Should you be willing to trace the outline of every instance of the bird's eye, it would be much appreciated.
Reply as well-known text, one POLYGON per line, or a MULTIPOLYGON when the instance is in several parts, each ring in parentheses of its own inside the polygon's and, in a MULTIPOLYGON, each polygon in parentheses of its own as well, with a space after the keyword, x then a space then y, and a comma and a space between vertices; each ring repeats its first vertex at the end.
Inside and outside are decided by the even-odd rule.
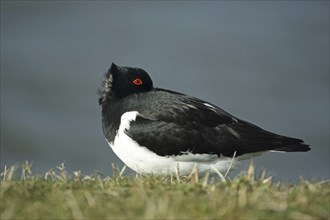
POLYGON ((136 85, 142 85, 143 83, 141 79, 139 78, 137 78, 133 80, 133 83, 136 85))

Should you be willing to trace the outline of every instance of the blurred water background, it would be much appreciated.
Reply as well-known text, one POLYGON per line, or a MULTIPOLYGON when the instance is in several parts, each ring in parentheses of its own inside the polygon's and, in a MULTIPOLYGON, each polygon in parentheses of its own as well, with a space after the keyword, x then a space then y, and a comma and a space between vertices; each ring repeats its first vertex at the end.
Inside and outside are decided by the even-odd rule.
MULTIPOLYGON (((33 161, 33 169, 37 172, 44 172, 64 161, 69 170, 80 170, 86 174, 92 174, 97 170, 106 175, 111 175, 111 163, 123 165, 108 146, 102 134, 100 108, 97 103, 97 90, 105 72, 113 61, 119 65, 137 66, 146 69, 154 80, 154 85, 192 95, 214 103, 236 116, 274 132, 304 139, 313 149, 307 153, 267 153, 253 160, 259 170, 265 169, 280 180, 298 181, 300 176, 316 179, 329 179, 329 6, 329 1, 217 1, 205 2, 165 1, 161 2, 141 1, 1 1, 1 169, 16 162, 33 161)), ((237 173, 246 168, 248 162, 244 162, 237 173)))

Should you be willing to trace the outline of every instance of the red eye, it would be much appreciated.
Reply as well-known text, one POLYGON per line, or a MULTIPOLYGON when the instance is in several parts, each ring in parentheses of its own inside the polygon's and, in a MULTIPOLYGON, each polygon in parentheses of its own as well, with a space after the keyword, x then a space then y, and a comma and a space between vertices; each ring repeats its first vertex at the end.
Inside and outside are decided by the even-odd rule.
POLYGON ((133 79, 133 83, 136 85, 142 85, 143 83, 141 79, 137 78, 134 80, 133 79))

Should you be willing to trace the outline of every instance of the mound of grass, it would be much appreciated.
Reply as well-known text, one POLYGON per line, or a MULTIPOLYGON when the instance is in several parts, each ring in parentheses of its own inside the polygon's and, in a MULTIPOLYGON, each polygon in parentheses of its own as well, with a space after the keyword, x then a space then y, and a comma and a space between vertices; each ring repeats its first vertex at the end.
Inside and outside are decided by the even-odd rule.
POLYGON ((254 169, 252 165, 244 175, 230 180, 226 178, 211 178, 207 175, 199 177, 196 171, 187 177, 174 176, 170 177, 148 176, 123 176, 119 170, 111 177, 105 177, 100 175, 84 176, 78 171, 68 175, 63 164, 43 175, 33 174, 29 163, 24 163, 20 179, 14 177, 17 172, 14 167, 7 168, 2 174, 1 187, 1 198, 0 207, 1 219, 135 219, 238 219, 242 218, 261 219, 330 219, 330 181, 312 182, 302 179, 299 184, 293 184, 274 183, 271 178, 263 174, 257 179, 254 174, 254 169))

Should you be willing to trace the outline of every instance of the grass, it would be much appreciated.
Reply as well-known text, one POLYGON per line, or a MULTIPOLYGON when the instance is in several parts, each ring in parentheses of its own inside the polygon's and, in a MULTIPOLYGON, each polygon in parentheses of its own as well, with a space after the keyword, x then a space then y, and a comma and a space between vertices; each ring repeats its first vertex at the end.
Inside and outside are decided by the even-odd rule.
POLYGON ((6 168, 2 174, 0 207, 1 219, 135 219, 265 219, 330 219, 330 181, 314 182, 302 179, 299 184, 277 183, 273 182, 271 178, 262 173, 260 177, 255 177, 253 165, 242 175, 231 180, 227 178, 212 178, 207 175, 200 177, 195 171, 188 177, 175 176, 170 177, 148 176, 126 176, 116 167, 113 177, 105 177, 99 174, 92 176, 84 176, 78 171, 68 175, 63 164, 41 175, 33 174, 29 163, 24 163, 21 169, 20 177, 16 177, 20 171, 14 167, 6 168))

